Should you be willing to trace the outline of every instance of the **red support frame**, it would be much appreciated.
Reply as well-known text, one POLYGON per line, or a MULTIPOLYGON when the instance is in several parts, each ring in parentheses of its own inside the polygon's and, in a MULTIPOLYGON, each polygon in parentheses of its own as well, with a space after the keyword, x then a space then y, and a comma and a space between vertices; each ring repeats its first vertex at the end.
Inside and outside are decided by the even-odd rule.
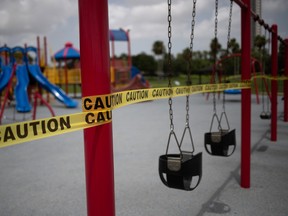
MULTIPOLYGON (((277 98, 278 84, 277 80, 273 80, 272 78, 271 83, 271 137, 271 141, 277 141, 277 98)), ((278 69, 278 30, 277 25, 272 25, 271 30, 272 28, 272 44, 271 42, 272 48, 271 47, 272 52, 272 77, 277 77, 278 69)))
MULTIPOLYGON (((241 181, 240 183, 242 188, 250 188, 250 180, 251 158, 251 89, 242 89, 241 94, 241 181)), ((244 4, 241 5, 241 42, 242 46, 241 57, 241 77, 242 81, 247 81, 251 79, 251 28, 250 30, 251 22, 251 15, 250 0, 244 0, 240 2, 244 4)))
MULTIPOLYGON (((284 122, 288 122, 288 80, 284 80, 284 122)), ((286 39, 285 40, 285 69, 284 73, 287 78, 288 76, 288 38, 286 39)))
POLYGON ((131 50, 131 45, 129 33, 129 30, 128 30, 126 31, 125 31, 127 38, 128 42, 127 40, 128 46, 128 65, 130 69, 132 67, 132 63, 131 50))
MULTIPOLYGON (((111 93, 109 57, 109 38, 108 15, 108 0, 94 1, 96 0, 78 0, 79 6, 79 20, 80 42, 81 67, 82 89, 83 97, 95 95, 107 94, 111 93)), ((115 216, 114 174, 113 157, 112 123, 108 123, 103 125, 89 128, 84 130, 84 140, 85 160, 86 180, 87 210, 88 216, 115 216)))
POLYGON ((38 62, 37 62, 41 67, 41 51, 40 42, 40 38, 41 37, 37 36, 37 58, 38 62))
POLYGON ((44 38, 44 65, 46 68, 48 63, 47 48, 47 39, 45 35, 44 38))

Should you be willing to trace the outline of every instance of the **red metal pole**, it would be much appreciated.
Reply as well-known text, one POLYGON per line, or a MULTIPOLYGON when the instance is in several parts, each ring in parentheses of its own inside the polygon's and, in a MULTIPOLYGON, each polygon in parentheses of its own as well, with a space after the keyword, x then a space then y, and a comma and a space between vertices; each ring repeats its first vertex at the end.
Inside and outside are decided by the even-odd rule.
MULTIPOLYGON (((287 122, 288 122, 288 80, 285 80, 284 83, 284 121, 287 122)), ((284 73, 287 78, 288 76, 288 38, 286 39, 285 40, 285 58, 284 56, 285 60, 285 69, 284 73)))
POLYGON ((129 33, 129 30, 128 30, 126 31, 125 31, 128 41, 127 40, 128 46, 128 62, 129 70, 132 66, 132 62, 131 53, 131 45, 129 33))
MULTIPOLYGON (((47 48, 47 39, 45 35, 44 38, 44 49, 45 63, 45 69, 48 65, 48 61, 47 48)), ((48 103, 50 102, 50 98, 49 93, 50 92, 46 91, 47 95, 46 99, 48 103)))
MULTIPOLYGON (((94 1, 96 0, 79 0, 79 17, 81 68, 82 88, 83 97, 93 95, 108 94, 111 92, 109 60, 109 38, 108 15, 108 0, 94 1)), ((87 209, 88 216, 115 216, 114 179, 113 154, 112 123, 102 125, 84 130, 85 165, 86 175, 87 209)))
MULTIPOLYGON (((250 188, 250 172, 251 150, 251 89, 242 89, 241 94, 241 187, 246 188, 250 188)), ((251 23, 251 17, 250 0, 243 0, 243 3, 247 5, 247 7, 241 7, 241 42, 242 46, 241 59, 241 77, 242 81, 251 80, 251 31, 250 27, 251 23)))
MULTIPOLYGON (((4 58, 5 58, 5 65, 8 65, 8 59, 9 59, 9 61, 11 60, 9 59, 10 58, 10 53, 7 52, 7 51, 4 52, 4 58), (9 54, 9 58, 8 58, 8 54, 9 54)), ((5 44, 4 47, 7 47, 7 45, 5 44)))
POLYGON ((44 62, 45 65, 43 66, 47 67, 48 58, 47 55, 47 39, 45 35, 44 38, 44 54, 45 64, 44 62))
MULTIPOLYGON (((277 96, 278 86, 277 80, 271 80, 271 138, 270 136, 271 141, 277 141, 277 96)), ((272 77, 277 77, 278 67, 278 30, 277 25, 272 25, 272 46, 271 50, 272 54, 272 73, 272 77)))
POLYGON ((41 52, 40 48, 41 50, 40 43, 40 38, 41 37, 37 36, 37 55, 38 63, 41 67, 41 62, 42 64, 41 59, 41 52))
POLYGON ((64 69, 65 77, 65 93, 68 94, 68 75, 67 68, 67 64, 66 55, 64 60, 65 64, 65 71, 64 69))

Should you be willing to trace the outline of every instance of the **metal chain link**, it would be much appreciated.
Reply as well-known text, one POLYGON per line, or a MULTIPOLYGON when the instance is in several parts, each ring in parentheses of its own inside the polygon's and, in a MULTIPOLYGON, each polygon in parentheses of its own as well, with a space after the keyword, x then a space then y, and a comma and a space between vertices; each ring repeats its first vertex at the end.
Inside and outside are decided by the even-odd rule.
MULTIPOLYGON (((267 42, 268 46, 267 55, 269 56, 270 55, 270 51, 271 45, 270 47, 271 43, 271 35, 272 33, 268 31, 268 36, 269 34, 268 39, 268 44, 267 42)), ((269 113, 270 104, 269 106, 270 98, 268 92, 267 93, 267 110, 269 113)), ((264 74, 265 76, 265 72, 264 70, 264 74)))
POLYGON ((193 48, 194 34, 195 24, 196 8, 196 2, 198 1, 194 0, 193 1, 192 17, 191 24, 191 29, 190 40, 190 44, 189 51, 190 49, 189 58, 189 66, 187 76, 187 85, 191 85, 191 78, 192 64, 193 48))
MULTIPOLYGON (((265 76, 266 67, 265 64, 266 59, 265 58, 265 51, 267 39, 267 30, 266 28, 264 32, 265 44, 263 48, 263 51, 261 52, 262 58, 262 62, 261 62, 263 65, 263 71, 265 76)), ((268 46, 269 48, 269 45, 268 46)))
MULTIPOLYGON (((218 26, 218 0, 215 0, 215 19, 214 36, 214 40, 216 52, 215 51, 214 62, 214 66, 215 74, 217 74, 217 69, 216 65, 217 61, 217 42, 218 26)), ((216 93, 217 92, 213 91, 213 111, 215 115, 216 113, 216 93)), ((214 78, 213 83, 216 84, 216 79, 214 75, 214 78)))
POLYGON ((232 17, 233 5, 233 0, 230 0, 230 4, 229 15, 228 30, 227 39, 227 54, 228 56, 230 46, 229 46, 231 34, 232 17))
MULTIPOLYGON (((192 84, 191 80, 192 62, 193 50, 194 32, 195 25, 196 7, 196 0, 193 0, 192 18, 191 25, 190 43, 190 47, 189 62, 189 66, 187 74, 187 84, 188 86, 192 84)), ((186 96, 186 126, 189 126, 189 100, 190 98, 188 93, 186 96)))
MULTIPOLYGON (((214 35, 215 43, 217 39, 218 29, 218 0, 215 0, 215 22, 214 35)), ((215 59, 216 61, 216 56, 215 59)))
MULTIPOLYGON (((172 80, 171 82, 172 76, 172 60, 171 55, 172 43, 171 39, 172 35, 172 29, 171 24, 172 20, 171 9, 171 1, 173 0, 168 0, 168 18, 167 16, 168 22, 168 84, 169 92, 172 88, 172 80)), ((171 95, 168 100, 169 108, 170 127, 170 130, 173 131, 174 131, 173 114, 172 103, 173 105, 173 103, 171 95)))
MULTIPOLYGON (((229 18, 228 27, 227 42, 227 56, 229 53, 229 46, 231 34, 232 17, 233 5, 233 0, 230 0, 229 18)), ((224 90, 223 92, 223 101, 222 108, 225 113, 225 102, 226 100, 224 90)), ((224 82, 226 82, 226 77, 224 74, 224 82)))

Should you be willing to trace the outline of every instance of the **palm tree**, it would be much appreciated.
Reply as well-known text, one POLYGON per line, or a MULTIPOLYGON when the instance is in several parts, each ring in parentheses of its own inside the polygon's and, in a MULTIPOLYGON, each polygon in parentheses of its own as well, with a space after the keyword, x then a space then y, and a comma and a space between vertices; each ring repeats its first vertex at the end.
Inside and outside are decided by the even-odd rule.
POLYGON ((157 70, 158 74, 164 73, 162 72, 163 68, 163 55, 164 55, 166 51, 165 52, 165 47, 163 41, 156 40, 153 44, 152 50, 156 57, 158 65, 158 66, 157 70), (162 56, 162 60, 161 58, 162 56))
POLYGON ((258 35, 257 35, 254 40, 254 46, 258 48, 260 51, 261 49, 261 48, 265 46, 266 42, 266 38, 264 36, 258 35))
POLYGON ((153 44, 152 50, 153 52, 156 56, 161 55, 163 55, 165 52, 165 47, 163 41, 155 41, 153 44))
POLYGON ((233 38, 229 41, 228 46, 228 51, 232 53, 239 53, 240 51, 240 46, 236 40, 237 39, 233 38))
POLYGON ((219 43, 217 38, 213 38, 211 41, 210 46, 210 48, 211 58, 212 56, 215 61, 217 57, 217 55, 221 49, 221 47, 222 47, 220 43, 219 43))

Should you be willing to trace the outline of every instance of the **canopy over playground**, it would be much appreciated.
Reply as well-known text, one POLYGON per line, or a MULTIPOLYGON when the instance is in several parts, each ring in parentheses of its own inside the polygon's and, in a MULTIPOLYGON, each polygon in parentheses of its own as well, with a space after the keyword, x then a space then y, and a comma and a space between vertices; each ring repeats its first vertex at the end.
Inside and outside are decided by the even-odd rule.
POLYGON ((80 57, 80 51, 73 47, 73 44, 70 42, 66 42, 65 45, 66 46, 54 54, 54 56, 55 60, 59 60, 72 59, 79 59, 80 57))
MULTIPOLYGON (((53 56, 55 59, 56 60, 75 59, 79 59, 80 57, 80 51, 74 47, 73 48, 73 44, 70 42, 66 42, 64 48, 63 48, 56 52, 53 56)), ((130 41, 129 36, 129 31, 126 31, 122 29, 120 29, 116 30, 114 29, 109 31, 110 37, 110 42, 111 40, 114 44, 114 41, 121 41, 128 42, 130 41)), ((113 53, 112 55, 114 55, 113 53)))

